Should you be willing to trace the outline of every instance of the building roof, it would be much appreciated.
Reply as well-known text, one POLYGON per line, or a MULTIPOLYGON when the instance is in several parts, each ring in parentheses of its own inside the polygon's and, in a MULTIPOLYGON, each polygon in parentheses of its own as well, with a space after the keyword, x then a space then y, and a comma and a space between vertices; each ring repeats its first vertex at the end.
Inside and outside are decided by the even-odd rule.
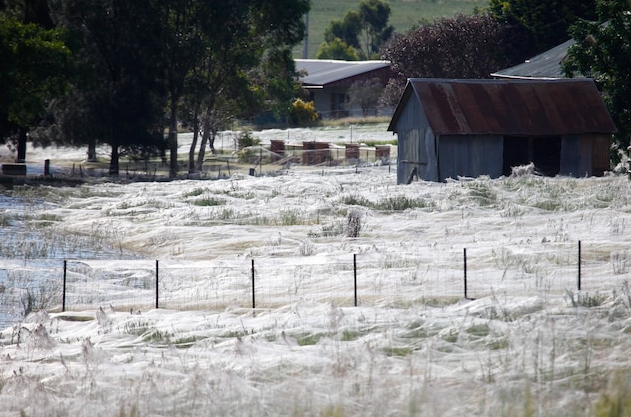
POLYGON ((410 97, 414 95, 418 98, 425 113, 431 128, 436 135, 478 135, 482 134, 497 135, 544 136, 592 133, 614 133, 616 128, 593 81, 586 78, 542 81, 544 80, 491 79, 487 80, 409 79, 402 97, 387 130, 396 132, 397 121, 410 97))
POLYGON ((331 60, 295 59, 296 67, 297 70, 306 72, 306 75, 301 76, 300 79, 305 88, 320 88, 328 86, 334 83, 338 83, 372 71, 379 70, 390 67, 390 62, 386 61, 353 61, 331 60))
POLYGON ((576 43, 571 39, 553 48, 527 60, 520 64, 491 74, 492 77, 503 78, 530 79, 557 79, 566 78, 561 65, 567 55, 569 48, 576 43))

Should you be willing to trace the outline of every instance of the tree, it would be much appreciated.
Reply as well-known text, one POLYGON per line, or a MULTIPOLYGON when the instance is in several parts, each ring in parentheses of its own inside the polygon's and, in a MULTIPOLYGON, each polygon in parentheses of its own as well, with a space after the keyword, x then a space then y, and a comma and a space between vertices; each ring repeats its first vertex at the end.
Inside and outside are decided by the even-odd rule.
MULTIPOLYGON (((295 92, 295 66, 291 57, 291 47, 300 42, 304 36, 304 23, 302 17, 310 8, 309 0, 285 0, 273 2, 262 0, 240 0, 213 7, 212 19, 201 22, 204 36, 204 47, 198 61, 196 81, 198 85, 191 90, 203 93, 200 114, 203 132, 201 153, 207 143, 212 147, 217 130, 230 117, 238 116, 250 118, 265 107, 278 112, 288 112, 288 101, 295 92)), ((189 152, 189 170, 194 169, 191 163, 193 146, 189 152)), ((198 157, 197 170, 200 165, 198 157)))
POLYGON ((391 12, 389 4, 381 0, 365 0, 359 4, 359 15, 363 24, 360 34, 361 39, 360 46, 363 56, 370 58, 378 56, 381 46, 392 36, 394 29, 388 22, 391 12))
POLYGON ((331 41, 322 43, 316 55, 316 59, 331 59, 351 61, 355 61, 359 60, 356 50, 351 46, 347 45, 344 41, 339 38, 335 38, 331 41))
POLYGON ((347 45, 360 50, 359 33, 361 32, 363 24, 360 14, 356 11, 348 11, 341 20, 333 20, 325 30, 325 42, 329 43, 338 39, 347 45))
POLYGON ((327 55, 326 50, 342 52, 341 47, 345 45, 355 50, 360 59, 366 60, 378 57, 381 46, 392 36, 394 29, 388 22, 391 12, 389 4, 381 0, 364 0, 359 5, 359 11, 348 11, 342 20, 332 20, 325 31, 325 41, 320 47, 319 54, 327 55))
POLYGON ((406 84, 406 79, 402 77, 396 77, 388 80, 388 82, 382 92, 379 98, 379 105, 384 108, 392 110, 395 110, 399 102, 405 88, 406 84))
POLYGON ((53 29, 54 25, 51 19, 50 11, 47 0, 0 0, 0 14, 17 19, 18 20, 23 23, 33 23, 45 29, 53 29))
POLYGON ((44 118, 47 103, 55 96, 62 94, 67 85, 65 78, 70 61, 70 52, 64 42, 64 35, 62 31, 54 29, 47 30, 33 23, 22 23, 14 18, 0 17, 0 99, 0 135, 5 141, 8 137, 17 147, 17 161, 24 161, 26 157, 27 132, 33 128, 44 118))
POLYGON ((631 63, 631 2, 627 0, 600 0, 597 5, 598 21, 580 20, 570 28, 570 33, 576 44, 569 48, 567 60, 563 64, 564 70, 569 77, 579 74, 593 78, 603 93, 603 97, 618 131, 614 137, 613 158, 616 163, 620 158, 619 153, 629 145, 629 135, 631 135, 631 63))
POLYGON ((569 39, 568 28, 578 19, 595 19, 596 0, 490 0, 488 11, 501 22, 508 24, 512 31, 517 33, 519 38, 526 37, 528 41, 528 47, 521 46, 523 58, 531 57, 563 42, 569 39))
MULTIPOLYGON (((118 0, 53 0, 54 18, 80 39, 81 47, 78 60, 84 71, 83 83, 75 82, 74 89, 75 99, 80 105, 69 109, 78 111, 60 118, 75 127, 89 126, 95 142, 110 144, 111 151, 109 173, 118 176, 120 152, 145 153, 158 147, 162 139, 159 129, 164 100, 164 94, 161 82, 163 78, 159 58, 162 51, 155 35, 149 28, 156 28, 156 10, 153 2, 144 3, 118 0)), ((67 129, 68 134, 75 135, 74 144, 86 138, 80 131, 67 129)))
POLYGON ((491 73, 500 68, 505 68, 515 63, 509 50, 512 46, 507 44, 505 27, 489 15, 466 15, 458 14, 453 17, 440 19, 412 30, 406 34, 395 35, 382 51, 382 58, 391 62, 393 70, 407 78, 420 77, 445 78, 489 78, 491 73))
POLYGON ((161 57, 165 75, 165 83, 168 94, 168 105, 169 117, 167 145, 170 153, 169 171, 171 177, 176 177, 178 169, 177 161, 178 151, 177 129, 179 120, 178 111, 184 91, 186 81, 194 67, 202 57, 204 52, 204 40, 208 35, 208 29, 213 28, 204 22, 210 21, 217 25, 217 7, 206 2, 191 0, 161 0, 158 7, 159 19, 158 31, 162 50, 161 57))
POLYGON ((355 81, 349 88, 348 93, 350 105, 360 107, 363 117, 366 117, 371 111, 376 113, 379 102, 379 98, 383 90, 379 79, 371 79, 367 80, 355 81))

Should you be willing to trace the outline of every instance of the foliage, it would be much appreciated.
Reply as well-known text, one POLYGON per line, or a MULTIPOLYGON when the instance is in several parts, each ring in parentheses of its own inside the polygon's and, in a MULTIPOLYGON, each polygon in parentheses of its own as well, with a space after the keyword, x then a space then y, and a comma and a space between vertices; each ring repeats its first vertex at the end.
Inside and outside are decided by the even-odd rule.
POLYGON ((626 417, 631 416, 631 398, 628 394, 631 387, 631 383, 628 371, 618 371, 611 379, 606 390, 600 393, 599 397, 594 406, 594 415, 598 417, 609 417, 613 416, 626 417))
POLYGON ((380 96, 383 90, 379 78, 376 79, 362 80, 354 82, 349 88, 348 92, 349 100, 349 104, 353 106, 357 106, 361 108, 363 117, 368 116, 371 111, 376 114, 380 96))
POLYGON ((318 118, 318 114, 314 107, 314 101, 306 102, 301 99, 296 99, 291 107, 289 119, 291 126, 308 126, 314 123, 318 118))
POLYGON ((351 61, 356 61, 360 59, 355 49, 339 38, 335 37, 332 41, 322 43, 317 53, 316 58, 319 59, 331 59, 351 61))
MULTIPOLYGON (((233 117, 249 118, 265 109, 276 117, 286 117, 297 90, 295 68, 290 49, 304 38, 303 16, 310 8, 310 0, 280 0, 273 3, 259 0, 239 0, 222 4, 195 0, 159 0, 148 2, 123 2, 116 0, 50 0, 50 8, 46 0, 30 0, 25 2, 0 2, 0 15, 28 15, 56 26, 61 34, 66 30, 76 48, 64 49, 70 59, 70 49, 76 52, 72 58, 76 71, 72 72, 48 61, 49 51, 42 49, 34 54, 19 54, 29 66, 15 71, 8 67, 15 64, 9 55, 10 45, 0 45, 3 61, 0 65, 3 95, 0 99, 0 127, 10 133, 27 119, 30 126, 43 117, 44 109, 48 111, 47 130, 43 130, 39 144, 46 145, 53 143, 89 146, 89 154, 94 156, 97 145, 108 144, 111 148, 110 174, 118 175, 119 156, 127 154, 143 158, 160 151, 166 162, 166 145, 170 152, 170 175, 177 175, 177 123, 186 118, 195 128, 195 134, 203 130, 200 159, 207 143, 211 148, 215 133, 233 117), (53 84, 42 86, 37 71, 49 71, 58 77, 73 74, 71 94, 56 93, 51 97, 45 96, 53 84), (21 84, 7 75, 11 69, 11 74, 19 74, 28 81, 21 84), (5 82, 21 94, 6 94, 5 82), (168 141, 162 136, 168 124, 169 130, 168 141), (182 108, 188 113, 185 118, 178 115, 182 108), (27 86, 35 86, 32 94, 27 86), (20 105, 20 112, 12 111, 20 105)), ((27 33, 28 41, 44 35, 49 37, 46 47, 57 46, 52 32, 27 33)), ((195 170, 194 158, 190 157, 189 168, 195 170)), ((35 41, 21 43, 31 46, 43 44, 35 41)), ((8 42, 11 36, 2 36, 0 43, 8 42)), ((23 128, 22 136, 25 150, 26 133, 23 128)), ((194 156, 194 146, 189 155, 194 156)))
POLYGON ((365 0, 359 4, 359 13, 363 26, 360 36, 361 40, 360 47, 364 56, 369 59, 377 57, 381 46, 391 37, 394 31, 393 26, 387 24, 391 13, 391 9, 389 4, 381 0, 365 0))
MULTIPOLYGON (((109 144, 111 149, 110 174, 118 176, 120 152, 127 150, 136 154, 139 148, 155 147, 163 138, 158 128, 162 117, 164 98, 161 80, 162 69, 157 66, 155 57, 161 52, 156 33, 145 29, 155 26, 155 10, 140 3, 91 0, 54 0, 55 20, 81 40, 81 49, 77 57, 83 71, 81 78, 75 80, 72 97, 61 103, 61 119, 70 125, 64 131, 70 135, 84 127, 89 128, 96 142, 109 144), (77 106, 66 106, 69 100, 76 102, 77 106)), ((83 140, 79 133, 77 142, 83 140)))
MULTIPOLYGON (((6 139, 20 131, 21 137, 13 136, 14 141, 22 140, 25 152, 26 131, 35 127, 44 117, 47 103, 55 96, 63 94, 67 86, 66 75, 70 64, 71 54, 64 41, 64 31, 57 29, 48 30, 32 23, 22 23, 14 18, 0 17, 0 93, 0 138, 6 139)), ((18 153, 18 159, 24 159, 26 155, 18 153)))
MULTIPOLYGON (((407 31, 414 26, 422 19, 429 21, 439 18, 453 15, 457 12, 469 14, 477 8, 483 8, 487 6, 489 0, 424 0, 394 1, 387 0, 391 8, 389 22, 397 32, 407 31)), ((315 58, 320 45, 326 40, 324 36, 325 31, 333 20, 340 19, 350 10, 356 10, 360 0, 320 0, 312 2, 312 6, 308 16, 309 25, 308 48, 308 58, 315 58)))
MULTIPOLYGON (((209 12, 209 17, 196 21, 202 41, 202 49, 191 72, 189 91, 193 96, 195 125, 201 124, 204 135, 200 148, 197 167, 201 166, 205 146, 208 141, 212 150, 216 131, 232 117, 249 118, 267 108, 275 117, 284 117, 297 88, 295 66, 291 57, 291 48, 304 38, 304 24, 301 17, 309 10, 310 4, 308 0, 287 0, 272 2, 253 0, 240 0, 210 7, 201 7, 209 12)), ((196 145, 194 140, 189 155, 189 161, 196 145)), ((172 171, 178 166, 171 161, 172 171)), ((176 144, 172 138, 170 145, 176 144)))
POLYGON ((379 98, 379 106, 392 110, 396 108, 402 95, 406 85, 406 80, 402 77, 397 77, 389 79, 379 98))
POLYGON ((326 44, 332 42, 336 39, 340 40, 345 44, 353 48, 360 49, 359 40, 359 33, 362 27, 362 23, 361 18, 358 12, 350 10, 344 16, 342 20, 333 20, 326 29, 324 35, 326 44))
POLYGON ((250 130, 243 130, 236 136, 237 146, 239 150, 249 147, 255 146, 260 144, 260 140, 254 136, 250 130))
POLYGON ((469 16, 459 14, 451 18, 439 19, 432 23, 423 25, 405 34, 396 35, 382 51, 382 58, 391 61, 393 69, 406 78, 419 77, 444 78, 489 78, 491 73, 500 68, 504 68, 513 64, 509 49, 506 28, 490 16, 481 14, 469 16))
POLYGON ((631 16, 629 12, 631 4, 628 0, 615 0, 607 1, 601 0, 597 4, 598 22, 593 22, 582 20, 570 28, 570 33, 576 44, 569 48, 567 61, 563 64, 566 74, 571 76, 579 74, 593 78, 602 90, 605 102, 618 130, 615 136, 614 153, 613 157, 615 162, 620 158, 618 150, 624 150, 629 144, 629 136, 631 132, 631 74, 629 70, 631 66, 631 16))
POLYGON ((528 39, 528 45, 523 45, 522 53, 527 57, 535 55, 559 44, 569 38, 567 30, 578 19, 593 19, 595 15, 595 8, 596 0, 531 0, 527 1, 519 0, 489 0, 489 11, 499 21, 507 23, 513 31, 528 39))
POLYGON ((318 56, 326 54, 327 50, 332 49, 339 52, 343 52, 343 45, 353 48, 360 59, 364 60, 377 58, 381 45, 390 38, 394 30, 393 26, 387 24, 392 10, 389 4, 381 0, 364 0, 359 5, 357 11, 349 10, 341 20, 332 20, 325 32, 325 41, 318 52, 318 56))

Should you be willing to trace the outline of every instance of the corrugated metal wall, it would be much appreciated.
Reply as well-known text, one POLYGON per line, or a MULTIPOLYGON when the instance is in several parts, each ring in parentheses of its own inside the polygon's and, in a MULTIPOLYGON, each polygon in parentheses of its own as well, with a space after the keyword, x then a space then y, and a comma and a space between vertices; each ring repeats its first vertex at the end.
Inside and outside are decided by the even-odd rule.
MULTIPOLYGON (((470 80, 464 80, 459 83, 427 80, 411 80, 406 90, 389 128, 398 134, 398 184, 406 184, 415 168, 419 179, 441 182, 447 178, 488 176, 495 178, 510 174, 510 164, 532 161, 547 175, 569 175, 578 177, 604 174, 609 168, 610 130, 616 128, 589 114, 596 122, 589 124, 578 124, 572 111, 575 99, 561 101, 569 107, 561 109, 554 106, 555 94, 549 94, 548 87, 567 87, 566 83, 536 85, 540 94, 544 95, 548 101, 542 103, 525 94, 536 86, 526 83, 510 84, 507 88, 522 87, 526 92, 513 101, 532 106, 531 115, 541 126, 535 129, 522 126, 525 122, 521 118, 509 117, 499 110, 497 115, 481 104, 485 95, 497 85, 487 82, 479 85, 470 80), (456 99, 448 95, 435 93, 435 85, 449 84, 451 90, 471 84, 482 92, 456 99), (595 129, 604 125, 600 134, 569 134, 581 129, 595 129), (518 143, 510 143, 505 153, 505 135, 510 135, 512 141, 521 140, 528 141, 525 148, 518 143), (455 131, 441 131, 437 126, 452 126, 448 122, 456 123, 455 131), (481 127, 474 123, 477 130, 470 127, 473 119, 484 122, 481 127), (548 116, 548 124, 542 122, 543 112, 548 116), (440 106, 436 97, 443 98, 446 104, 440 106), (466 118, 464 109, 469 117, 480 116, 481 120, 466 118), (430 108, 423 108, 423 103, 432 103, 430 108), (430 126, 428 117, 436 118, 430 126), (467 129, 456 129, 466 123, 467 129), (427 96, 423 102, 420 91, 427 96), (507 166, 503 166, 505 155, 507 166)), ((523 110, 511 101, 515 115, 523 110)), ((592 88, 592 84, 582 83, 585 90, 592 88)), ((609 117, 605 110, 601 118, 609 117)), ((500 99, 506 99, 500 94, 495 94, 500 99)), ((576 93, 564 91, 572 96, 576 93)))
POLYGON ((427 121, 425 115, 420 106, 420 102, 416 96, 412 95, 409 99, 405 108, 397 121, 396 131, 398 138, 398 159, 397 184, 405 184, 408 180, 415 168, 419 178, 425 180, 438 181, 437 161, 435 139, 427 121))
POLYGON ((576 135, 569 135, 562 138, 561 152, 560 175, 580 177, 592 175, 592 162, 591 141, 587 137, 576 135))
POLYGON ((440 180, 444 180, 448 178, 469 177, 477 177, 483 175, 487 175, 492 178, 496 178, 502 176, 503 154, 503 137, 499 136, 441 136, 439 139, 439 154, 440 180))
POLYGON ((610 157, 611 135, 605 134, 594 134, 592 137, 592 175, 597 176, 602 176, 605 171, 611 170, 610 157))

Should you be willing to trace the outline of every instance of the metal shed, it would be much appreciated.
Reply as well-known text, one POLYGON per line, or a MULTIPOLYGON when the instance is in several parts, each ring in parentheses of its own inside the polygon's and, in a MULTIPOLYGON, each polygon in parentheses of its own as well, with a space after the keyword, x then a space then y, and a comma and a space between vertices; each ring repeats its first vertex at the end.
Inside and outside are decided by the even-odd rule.
POLYGON ((533 162, 538 170, 546 175, 590 176, 603 174, 609 167, 610 136, 617 130, 592 79, 536 80, 475 80, 409 79, 401 99, 388 128, 398 135, 398 184, 406 183, 415 175, 424 180, 442 181, 448 178, 488 176, 494 178, 511 173, 511 167, 533 162))

